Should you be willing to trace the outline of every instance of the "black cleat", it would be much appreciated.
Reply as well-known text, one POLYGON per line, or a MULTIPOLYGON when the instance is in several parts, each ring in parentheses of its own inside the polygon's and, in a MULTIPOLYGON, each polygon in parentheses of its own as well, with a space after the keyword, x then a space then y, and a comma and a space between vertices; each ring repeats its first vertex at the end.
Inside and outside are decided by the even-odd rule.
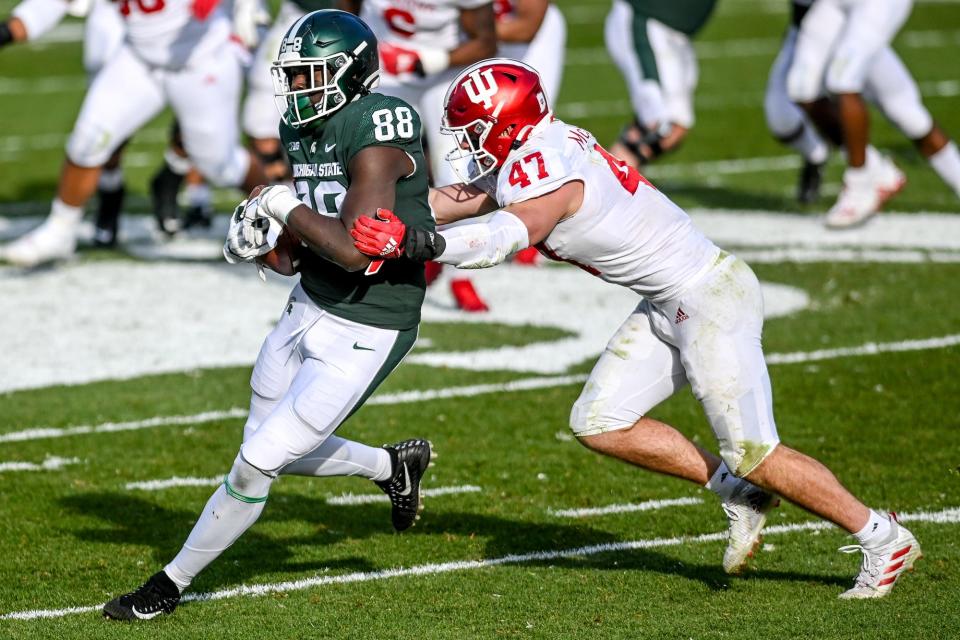
POLYGON ((109 619, 126 621, 141 620, 148 620, 164 614, 169 614, 173 612, 180 600, 180 591, 165 572, 161 571, 151 576, 147 582, 136 590, 118 597, 105 604, 102 611, 103 616, 109 619))
POLYGON ((159 230, 169 236, 175 235, 182 227, 179 215, 179 209, 177 201, 177 195, 184 179, 183 175, 175 173, 168 165, 164 165, 151 181, 150 186, 154 215, 157 221, 159 230))
POLYGON ((391 519, 394 529, 399 532, 407 529, 414 524, 422 507, 420 488, 420 483, 424 473, 428 467, 432 456, 431 445, 427 440, 411 439, 392 445, 383 445, 390 455, 393 473, 389 480, 375 483, 390 497, 392 505, 391 519))
POLYGON ((98 207, 95 221, 94 240, 94 246, 105 248, 115 246, 117 239, 119 217, 125 196, 125 188, 121 185, 119 189, 110 191, 98 189, 98 207))
POLYGON ((824 164, 816 164, 806 161, 801 171, 799 179, 797 194, 797 200, 803 204, 811 204, 819 200, 823 174, 824 164))

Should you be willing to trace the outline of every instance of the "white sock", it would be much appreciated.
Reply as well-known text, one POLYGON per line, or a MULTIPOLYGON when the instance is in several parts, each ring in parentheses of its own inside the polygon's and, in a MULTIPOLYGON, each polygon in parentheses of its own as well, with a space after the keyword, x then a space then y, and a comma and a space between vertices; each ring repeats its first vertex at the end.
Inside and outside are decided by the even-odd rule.
POLYGON ((943 148, 928 159, 931 166, 946 184, 960 197, 960 152, 955 142, 951 140, 943 148))
POLYGON ((98 180, 98 190, 106 192, 117 192, 123 185, 123 170, 119 167, 115 169, 103 169, 98 180))
POLYGON ((185 199, 188 206, 193 207, 197 206, 202 207, 208 206, 212 200, 211 189, 206 183, 199 184, 188 184, 185 189, 185 199))
POLYGON ((802 133, 794 139, 790 141, 789 145, 804 157, 808 162, 819 165, 825 163, 828 157, 829 149, 825 142, 811 126, 803 125, 802 133))
POLYGON ((719 466, 705 486, 705 487, 718 495, 724 502, 728 500, 743 481, 732 473, 722 460, 719 466))
POLYGON ((55 198, 52 203, 48 219, 49 220, 65 226, 76 227, 82 219, 83 215, 83 208, 65 204, 61 199, 55 198))
POLYGON ((263 510, 265 502, 248 502, 240 500, 229 495, 224 485, 220 485, 205 506, 201 515, 179 553, 163 570, 182 591, 188 587, 195 576, 233 544, 257 519, 263 510))
POLYGON ((390 478, 392 470, 390 456, 386 449, 366 445, 332 435, 322 445, 302 458, 284 467, 280 474, 322 477, 323 476, 358 476, 377 481, 384 481, 390 478))
POLYGON ((891 525, 889 516, 881 514, 871 509, 869 519, 864 527, 853 535, 862 546, 868 547, 872 546, 881 541, 885 541, 889 536, 891 529, 891 525))

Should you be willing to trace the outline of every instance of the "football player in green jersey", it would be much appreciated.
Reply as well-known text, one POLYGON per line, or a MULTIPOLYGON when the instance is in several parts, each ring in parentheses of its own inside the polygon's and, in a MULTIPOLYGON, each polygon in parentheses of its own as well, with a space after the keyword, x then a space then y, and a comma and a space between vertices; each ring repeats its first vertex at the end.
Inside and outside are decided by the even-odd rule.
POLYGON ((245 203, 225 248, 233 261, 250 260, 271 247, 250 246, 237 239, 258 229, 266 221, 305 242, 299 265, 301 277, 272 332, 263 343, 251 377, 252 397, 240 451, 222 485, 212 495, 178 555, 137 590, 106 603, 102 613, 111 619, 148 619, 172 612, 195 576, 234 542, 260 516, 272 482, 280 473, 313 476, 357 475, 374 481, 391 498, 393 527, 400 531, 414 524, 420 504, 420 481, 432 454, 428 441, 415 439, 377 449, 333 435, 410 350, 416 338, 425 286, 422 264, 404 259, 374 264, 356 249, 348 231, 359 216, 383 208, 403 212, 405 224, 432 229, 418 114, 404 101, 371 92, 378 79, 377 41, 361 19, 344 12, 326 9, 306 15, 289 28, 274 66, 279 106, 283 107, 282 139, 291 160, 297 195, 285 186, 268 186, 245 203))

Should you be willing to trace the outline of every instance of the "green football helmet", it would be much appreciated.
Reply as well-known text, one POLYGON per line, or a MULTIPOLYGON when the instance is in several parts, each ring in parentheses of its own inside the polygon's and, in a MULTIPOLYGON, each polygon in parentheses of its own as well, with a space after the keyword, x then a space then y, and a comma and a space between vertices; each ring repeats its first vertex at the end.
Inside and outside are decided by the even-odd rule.
POLYGON ((347 104, 368 93, 379 83, 379 63, 376 38, 368 26, 355 15, 340 10, 318 10, 305 15, 292 25, 285 35, 271 70, 275 88, 275 100, 284 122, 295 128, 329 117, 347 104))

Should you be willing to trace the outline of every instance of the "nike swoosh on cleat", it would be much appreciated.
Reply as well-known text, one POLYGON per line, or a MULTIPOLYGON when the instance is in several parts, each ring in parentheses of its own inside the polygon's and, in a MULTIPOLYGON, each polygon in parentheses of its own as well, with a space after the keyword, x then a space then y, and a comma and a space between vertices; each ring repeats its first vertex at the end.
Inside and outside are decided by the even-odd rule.
POLYGON ((406 496, 411 494, 412 489, 407 465, 405 461, 403 464, 404 468, 404 476, 405 488, 403 491, 399 491, 398 494, 402 496, 406 496))
POLYGON ((142 613, 137 610, 136 606, 132 606, 131 610, 136 617, 137 618, 143 620, 148 620, 158 616, 163 612, 157 611, 150 613, 142 613))
POLYGON ((356 350, 360 350, 375 351, 375 349, 370 347, 366 347, 361 345, 357 342, 356 341, 353 345, 353 349, 356 350))

